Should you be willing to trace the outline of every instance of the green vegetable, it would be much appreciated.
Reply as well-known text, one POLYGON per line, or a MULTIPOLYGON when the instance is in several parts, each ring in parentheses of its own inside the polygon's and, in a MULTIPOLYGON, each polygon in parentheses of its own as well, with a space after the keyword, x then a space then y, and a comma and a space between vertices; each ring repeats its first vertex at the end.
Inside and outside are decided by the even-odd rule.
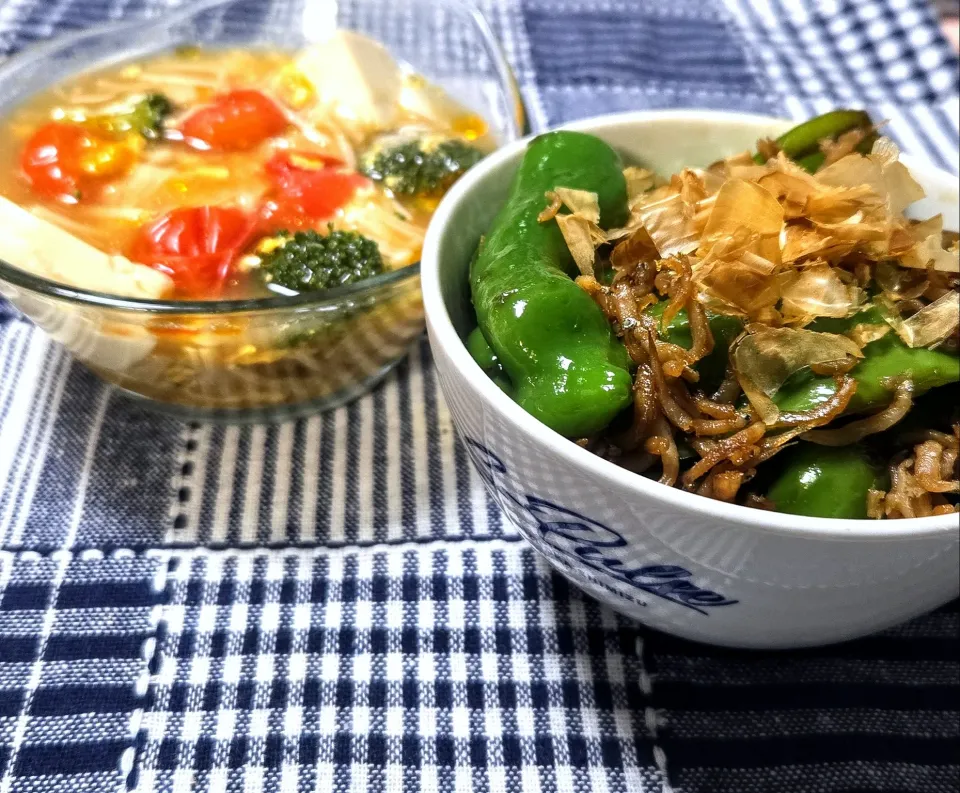
MULTIPOLYGON (((779 149, 788 157, 809 172, 813 173, 821 167, 825 159, 825 155, 820 149, 820 140, 829 139, 834 140, 843 134, 857 128, 871 130, 873 125, 869 116, 865 111, 845 110, 836 110, 818 116, 790 129, 775 141, 779 149)), ((866 135, 857 147, 857 151, 865 154, 870 152, 877 137, 874 132, 866 135)), ((758 153, 753 158, 759 164, 766 162, 766 158, 758 153)))
POLYGON ((867 494, 870 489, 886 489, 887 484, 880 468, 876 466, 861 446, 827 447, 809 443, 803 443, 782 453, 784 466, 766 493, 778 512, 816 517, 867 519, 867 494))
MULTIPOLYGON (((718 388, 725 375, 728 362, 729 347, 743 329, 743 322, 739 317, 708 313, 708 320, 715 342, 714 350, 695 364, 693 368, 700 374, 699 388, 708 393, 718 388)), ((686 309, 681 309, 666 327, 661 329, 660 338, 665 341, 689 349, 693 346, 693 341, 686 309)), ((650 313, 660 319, 667 306, 667 301, 661 301, 650 308, 650 313)))
MULTIPOLYGON (((893 391, 888 384, 888 380, 909 376, 914 382, 916 396, 933 388, 960 381, 960 357, 937 349, 909 348, 892 330, 883 337, 866 345, 863 349, 864 358, 849 373, 858 382, 857 390, 848 407, 848 412, 859 412, 883 406, 890 402, 893 391)), ((790 377, 774 397, 774 401, 782 411, 806 411, 827 400, 836 392, 834 378, 815 375, 807 369, 790 377)), ((885 324, 879 309, 871 307, 847 319, 820 319, 809 325, 810 330, 834 333, 844 333, 859 324, 885 324)))
POLYGON ((537 217, 546 205, 545 192, 561 186, 598 193, 602 222, 609 227, 623 223, 627 215, 626 188, 619 155, 601 140, 582 133, 559 131, 539 136, 530 143, 510 189, 509 196, 482 242, 470 273, 472 296, 480 328, 514 385, 516 401, 531 414, 561 434, 578 439, 604 428, 633 399, 629 357, 601 310, 570 277, 576 268, 556 222, 539 223, 537 217))
POLYGON ((513 391, 507 374, 496 354, 483 335, 478 326, 467 337, 466 345, 469 353, 490 378, 504 391, 509 394, 513 391))
POLYGON ((114 134, 120 134, 128 132, 136 132, 148 140, 157 140, 162 136, 164 120, 173 112, 174 106, 164 94, 155 93, 146 95, 127 110, 98 117, 93 119, 104 131, 114 134))
POLYGON ((499 365, 499 360, 496 354, 483 335, 479 327, 473 330, 468 336, 466 344, 467 348, 471 355, 481 368, 485 370, 489 370, 499 365))
POLYGON ((480 150, 459 139, 438 139, 424 138, 383 144, 372 149, 361 159, 361 171, 375 181, 380 181, 395 194, 411 196, 440 196, 468 169, 477 163, 484 155, 480 150))
POLYGON ((371 277, 383 271, 384 267, 377 243, 356 232, 335 230, 330 226, 327 235, 311 230, 298 232, 291 237, 288 232, 280 232, 277 238, 280 244, 274 249, 262 254, 259 270, 264 282, 300 292, 322 290, 357 282, 371 277))

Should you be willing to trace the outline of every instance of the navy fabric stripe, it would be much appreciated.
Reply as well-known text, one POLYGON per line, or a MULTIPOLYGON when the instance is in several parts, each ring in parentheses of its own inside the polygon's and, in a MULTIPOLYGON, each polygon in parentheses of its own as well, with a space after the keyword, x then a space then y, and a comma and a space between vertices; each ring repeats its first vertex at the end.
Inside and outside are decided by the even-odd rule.
POLYGON ((141 608, 151 606, 156 602, 156 596, 149 587, 145 587, 142 581, 124 582, 115 582, 109 581, 94 587, 86 583, 64 583, 59 588, 55 607, 59 610, 73 609, 112 608, 141 608))
POLYGON ((40 640, 38 636, 5 636, 0 642, 0 663, 24 663, 31 662, 36 654, 40 640))
POLYGON ((49 661, 67 661, 102 658, 135 659, 140 657, 143 646, 143 636, 131 634, 84 636, 63 635, 51 636, 47 641, 44 654, 45 659, 49 661))
POLYGON ((25 745, 19 752, 14 772, 20 777, 37 777, 82 774, 104 771, 116 771, 118 757, 129 747, 129 742, 121 740, 107 741, 102 741, 65 744, 35 744, 25 745))
POLYGON ((754 79, 742 52, 728 36, 721 25, 700 18, 695 22, 650 16, 631 17, 595 9, 589 13, 559 15, 548 10, 530 10, 525 15, 533 60, 543 85, 549 86, 553 80, 566 86, 584 82, 608 85, 650 80, 666 85, 688 82, 720 86, 734 96, 737 89, 756 90, 754 79))
POLYGON ((346 436, 347 450, 345 461, 345 474, 343 481, 334 484, 344 489, 344 532, 345 540, 349 544, 357 540, 360 534, 360 527, 358 523, 359 503, 359 484, 358 479, 360 475, 359 462, 361 429, 358 402, 353 402, 348 406, 346 418, 347 430, 346 436))
POLYGON ((904 736, 883 736, 848 733, 840 735, 771 737, 752 736, 744 739, 705 740, 693 739, 664 739, 664 748, 675 768, 693 766, 717 768, 749 768, 849 761, 880 764, 898 762, 927 766, 953 766, 957 760, 957 739, 904 736))
POLYGON ((390 519, 387 487, 396 487, 399 483, 388 481, 387 467, 389 463, 387 456, 387 434, 390 430, 387 425, 386 410, 386 391, 383 386, 375 390, 373 396, 374 403, 373 407, 374 421, 373 426, 374 458, 373 472, 374 476, 373 485, 373 522, 375 527, 381 528, 384 532, 388 532, 390 519))
POLYGON ((44 609, 49 600, 51 589, 51 583, 18 583, 10 584, 5 588, 0 597, 0 611, 19 611, 44 609))
MULTIPOLYGON (((884 633, 878 635, 824 647, 792 650, 781 658, 775 655, 765 659, 767 663, 781 663, 796 668, 802 668, 806 662, 834 659, 846 660, 909 661, 918 659, 951 661, 956 660, 960 639, 947 633, 941 636, 909 636, 901 639, 894 633, 884 633)), ((680 658, 701 660, 705 662, 750 664, 759 661, 756 653, 726 648, 704 646, 664 634, 658 635, 652 645, 658 658, 674 655, 680 658)))
POLYGON ((102 683, 94 685, 54 686, 37 690, 32 699, 30 712, 32 716, 57 716, 82 713, 130 712, 138 703, 138 699, 135 695, 133 686, 128 683, 121 686, 111 686, 102 683))
POLYGON ((657 682, 656 692, 658 705, 667 709, 693 709, 706 711, 749 710, 771 710, 795 708, 820 708, 827 710, 832 708, 873 707, 888 709, 941 709, 960 710, 960 689, 953 683, 939 685, 883 683, 829 682, 738 685, 728 686, 718 679, 706 684, 661 680, 657 682))
MULTIPOLYGON (((0 718, 15 717, 19 714, 23 706, 25 696, 25 692, 21 690, 6 690, 0 689, 0 718)), ((0 741, 0 756, 4 751, 10 748, 0 741)), ((0 763, 0 773, 2 773, 2 763, 0 763)))

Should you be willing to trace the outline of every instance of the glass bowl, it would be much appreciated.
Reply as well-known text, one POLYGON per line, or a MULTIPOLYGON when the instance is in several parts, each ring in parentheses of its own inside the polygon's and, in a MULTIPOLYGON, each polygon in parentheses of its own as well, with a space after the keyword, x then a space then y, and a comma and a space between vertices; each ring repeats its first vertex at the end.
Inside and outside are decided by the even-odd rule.
MULTIPOLYGON (((258 299, 195 302, 130 299, 69 287, 38 277, 0 259, 0 293, 98 375, 148 405, 191 418, 238 421, 288 418, 334 407, 366 391, 403 358, 411 342, 423 332, 424 322, 417 263, 351 286, 314 293, 258 299)), ((523 109, 510 68, 481 13, 467 0, 353 0, 341 3, 311 0, 205 0, 165 16, 98 27, 30 48, 0 67, 0 112, 5 112, 43 88, 82 71, 137 59, 182 45, 302 48, 335 27, 353 30, 382 42, 394 56, 485 119, 499 145, 516 139, 524 125, 523 109)))

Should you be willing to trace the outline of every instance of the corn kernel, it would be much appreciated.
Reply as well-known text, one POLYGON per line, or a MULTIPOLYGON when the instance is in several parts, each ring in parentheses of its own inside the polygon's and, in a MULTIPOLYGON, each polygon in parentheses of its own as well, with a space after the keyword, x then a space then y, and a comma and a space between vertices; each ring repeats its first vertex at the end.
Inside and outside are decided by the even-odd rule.
POLYGON ((453 119, 451 123, 452 130, 467 140, 475 140, 481 137, 487 133, 488 129, 486 122, 479 116, 475 114, 464 114, 453 119))
POLYGON ((306 76, 293 64, 288 64, 281 69, 276 82, 276 92, 282 102, 293 109, 301 109, 313 101, 316 96, 315 88, 306 76))

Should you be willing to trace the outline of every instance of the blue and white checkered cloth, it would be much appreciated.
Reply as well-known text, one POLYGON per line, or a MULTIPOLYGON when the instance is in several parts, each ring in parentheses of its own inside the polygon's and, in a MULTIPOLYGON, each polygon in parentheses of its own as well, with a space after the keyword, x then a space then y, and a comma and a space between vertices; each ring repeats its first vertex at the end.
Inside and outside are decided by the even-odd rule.
MULTIPOLYGON (((451 427, 425 343, 374 393, 324 416, 273 426, 226 427, 186 423, 140 412, 9 310, 0 309, 0 793, 186 793, 192 791, 497 793, 508 789, 549 793, 952 793, 960 787, 960 613, 954 605, 876 637, 833 648, 774 654, 720 651, 654 634, 602 607, 555 575, 525 546, 486 495, 451 427)), ((907 151, 958 172, 958 63, 921 0, 605 0, 484 0, 481 7, 506 48, 536 127, 615 110, 681 106, 741 109, 802 117, 843 103, 865 105, 907 151)), ((8 0, 0 5, 0 57, 38 39, 119 16, 155 12, 164 0, 8 0)), ((270 1, 249 0, 249 13, 264 13, 270 1)))

